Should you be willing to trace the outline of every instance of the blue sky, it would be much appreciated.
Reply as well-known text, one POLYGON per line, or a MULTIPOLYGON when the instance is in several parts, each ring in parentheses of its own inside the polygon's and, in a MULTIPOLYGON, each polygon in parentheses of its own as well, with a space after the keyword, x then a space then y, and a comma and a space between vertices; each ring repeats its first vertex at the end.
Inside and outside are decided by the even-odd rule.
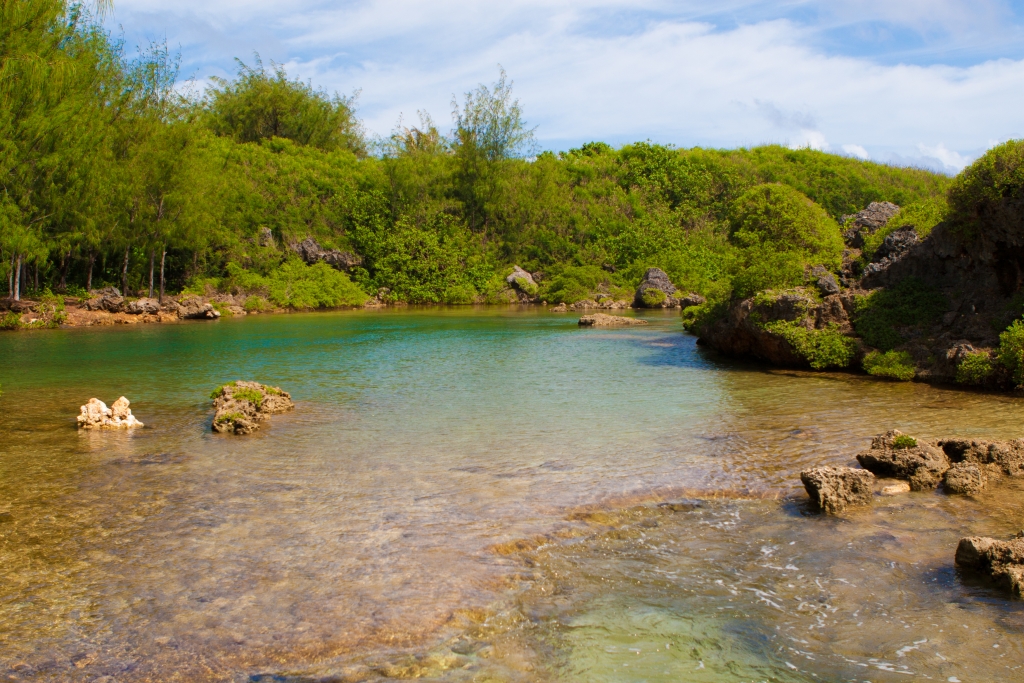
POLYGON ((496 79, 499 64, 505 67, 542 148, 560 150, 594 139, 620 144, 644 139, 681 146, 737 147, 772 142, 954 172, 997 142, 1024 136, 1024 0, 793 0, 776 2, 691 0, 685 2, 597 0, 505 0, 501 2, 378 0, 269 2, 265 0, 117 0, 107 24, 132 46, 163 39, 182 53, 182 74, 202 87, 210 76, 233 76, 235 56, 251 62, 253 53, 286 66, 289 74, 345 95, 358 91, 357 111, 370 135, 387 135, 400 119, 415 123, 418 110, 428 111, 443 130, 449 126, 452 96, 496 79))

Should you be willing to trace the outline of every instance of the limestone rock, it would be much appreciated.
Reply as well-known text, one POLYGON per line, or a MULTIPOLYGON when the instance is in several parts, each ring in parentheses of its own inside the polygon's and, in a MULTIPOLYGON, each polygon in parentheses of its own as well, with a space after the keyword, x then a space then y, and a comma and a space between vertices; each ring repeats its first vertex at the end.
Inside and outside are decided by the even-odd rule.
POLYGON ((506 281, 509 286, 530 297, 536 296, 538 287, 534 278, 530 273, 521 268, 517 265, 515 265, 512 272, 506 277, 506 281))
POLYGON ((560 303, 549 310, 553 312, 563 313, 568 311, 568 307, 565 303, 560 303))
POLYGON ((87 310, 94 311, 101 310, 113 313, 124 311, 124 299, 119 290, 114 287, 108 287, 98 290, 94 290, 89 293, 94 296, 84 302, 84 306, 87 310))
POLYGON ((822 296, 826 297, 832 295, 839 294, 840 290, 839 284, 835 276, 823 266, 817 266, 810 271, 812 276, 816 281, 817 287, 822 296))
POLYGON ((924 490, 936 488, 950 465, 948 457, 941 449, 918 440, 917 446, 906 448, 895 448, 895 438, 906 435, 896 429, 873 438, 871 449, 856 456, 861 466, 880 477, 890 477, 908 481, 912 490, 924 490))
POLYGON ((679 298, 679 306, 684 309, 694 306, 698 306, 705 303, 706 301, 705 297, 695 293, 691 292, 679 298))
POLYGON ((873 233, 883 226, 898 212, 900 207, 890 202, 872 202, 863 210, 851 216, 844 217, 843 223, 846 224, 848 219, 852 219, 843 235, 845 241, 848 246, 859 249, 864 245, 864 235, 873 233))
POLYGON ((220 317, 220 313, 214 308, 212 304, 205 302, 198 297, 187 297, 178 301, 177 308, 178 316, 183 319, 215 319, 220 317))
POLYGON ((995 475, 1018 476, 1024 475, 1024 440, 1018 439, 1007 442, 955 438, 938 441, 938 445, 953 463, 973 463, 980 466, 989 473, 995 475))
POLYGON ((133 416, 129 407, 130 403, 128 399, 122 396, 109 409, 103 402, 96 398, 91 398, 86 405, 81 406, 77 422, 79 427, 85 429, 128 429, 145 426, 133 416))
POLYGON ((125 311, 130 314, 156 314, 160 312, 161 306, 159 300, 152 298, 141 298, 127 304, 125 311))
POLYGON ((869 284, 877 280, 881 274, 908 254, 913 247, 917 245, 920 241, 916 232, 912 226, 903 226, 886 236, 882 244, 876 252, 872 261, 864 268, 864 279, 869 284))
POLYGON ((251 433, 259 428, 261 422, 271 415, 291 410, 294 406, 289 393, 277 388, 250 381, 235 381, 218 388, 213 394, 215 414, 212 424, 213 431, 221 433, 230 433, 242 435, 251 433))
POLYGON ((945 492, 951 494, 972 495, 981 491, 986 486, 986 479, 983 469, 974 463, 962 462, 954 464, 944 473, 943 482, 945 492))
POLYGON ((967 570, 982 573, 992 580, 1002 589, 1019 598, 1024 596, 1024 538, 1019 536, 1009 541, 1000 541, 996 539, 983 537, 969 537, 960 539, 955 556, 955 562, 958 567, 967 570))
POLYGON ((828 466, 801 471, 800 476, 807 493, 818 508, 827 514, 835 515, 841 513, 849 506, 864 505, 870 503, 875 476, 867 470, 844 467, 832 467, 828 466))
POLYGON ((352 268, 363 264, 362 258, 355 254, 335 249, 331 250, 324 250, 312 237, 308 237, 300 243, 291 247, 309 266, 321 261, 325 262, 333 268, 342 271, 348 271, 352 268))
POLYGON ((648 321, 640 319, 621 316, 616 316, 599 313, 581 317, 578 322, 579 326, 603 327, 612 326, 623 326, 646 325, 648 321))
POLYGON ((675 297, 677 289, 664 271, 658 268, 649 268, 644 275, 634 297, 634 305, 638 308, 671 308, 680 306, 679 298, 675 297), (657 303, 652 302, 659 299, 657 303))

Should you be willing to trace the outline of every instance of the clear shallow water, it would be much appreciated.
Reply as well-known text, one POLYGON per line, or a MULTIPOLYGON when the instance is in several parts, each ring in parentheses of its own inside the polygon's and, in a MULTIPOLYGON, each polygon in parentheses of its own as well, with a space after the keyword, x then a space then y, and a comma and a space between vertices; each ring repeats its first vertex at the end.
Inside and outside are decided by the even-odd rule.
POLYGON ((890 500, 840 521, 807 517, 787 498, 799 487, 797 472, 810 464, 847 464, 871 435, 894 426, 922 437, 957 435, 1018 438, 1024 404, 1013 398, 838 376, 773 373, 716 358, 698 349, 673 315, 653 315, 647 329, 578 330, 573 317, 533 311, 432 309, 256 317, 218 322, 0 335, 0 674, 19 680, 243 680, 263 674, 294 674, 298 680, 431 676, 471 680, 680 680, 829 680, 903 680, 898 667, 935 679, 993 680, 1022 664, 1020 607, 956 576, 951 566, 954 543, 965 532, 1007 536, 1024 526, 1024 494, 1014 486, 1001 487, 985 504, 923 493, 890 500), (292 392, 298 407, 247 439, 209 434, 209 391, 224 381, 245 378, 276 384, 292 392), (109 402, 124 394, 147 429, 131 434, 78 434, 73 427, 78 406, 93 395, 109 402), (635 504, 682 496, 719 497, 696 511, 672 513, 635 504), (976 637, 935 641, 961 620, 976 637), (925 636, 953 665, 925 659, 925 636))

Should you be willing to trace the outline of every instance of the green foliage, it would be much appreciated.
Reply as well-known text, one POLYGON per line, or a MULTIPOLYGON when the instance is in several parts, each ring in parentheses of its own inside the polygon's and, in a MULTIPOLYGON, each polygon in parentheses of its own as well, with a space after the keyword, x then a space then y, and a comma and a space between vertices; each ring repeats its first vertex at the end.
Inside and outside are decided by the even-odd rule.
POLYGON ((536 295, 538 291, 538 286, 534 283, 522 277, 516 277, 515 281, 517 288, 531 297, 536 295))
POLYGON ((745 193, 733 204, 730 220, 732 240, 742 249, 743 270, 733 279, 737 296, 744 297, 763 289, 793 286, 801 284, 806 265, 823 265, 834 270, 840 266, 844 246, 839 226, 823 209, 797 190, 781 184, 765 184, 756 186, 745 193))
POLYGON ((273 306, 263 297, 257 295, 247 296, 244 306, 244 310, 248 313, 260 313, 272 310, 273 306))
POLYGON ((809 329, 797 321, 774 321, 764 325, 765 330, 783 337, 799 355, 806 359, 812 368, 821 370, 832 368, 844 368, 848 367, 854 355, 856 347, 854 340, 844 335, 836 324, 831 324, 821 329, 809 329))
POLYGON ((915 438, 907 435, 898 435, 893 442, 893 448, 899 450, 913 448, 917 446, 917 442, 915 438))
POLYGON ((284 394, 279 388, 267 386, 264 386, 264 390, 267 394, 279 396, 284 394))
POLYGON ((1000 334, 1000 344, 998 356, 999 362, 1010 371, 1014 383, 1019 386, 1024 385, 1024 321, 1016 319, 1006 330, 1000 334))
POLYGON ((222 424, 230 422, 233 422, 245 419, 245 417, 242 413, 236 412, 230 412, 219 415, 215 420, 217 424, 222 424))
POLYGON ((863 363, 864 370, 870 375, 884 377, 904 381, 910 381, 915 377, 916 373, 915 365, 910 354, 904 351, 889 351, 885 352, 873 351, 865 356, 863 363))
POLYGON ((924 239, 936 225, 945 220, 949 211, 946 197, 935 197, 919 202, 915 202, 903 207, 881 228, 873 233, 865 236, 863 252, 869 259, 877 250, 888 235, 899 228, 906 226, 912 226, 920 239, 924 239))
POLYGON ((21 315, 12 311, 8 311, 0 320, 0 330, 15 330, 22 327, 21 319, 21 315))
POLYGON ((994 370, 989 354, 986 352, 967 353, 957 366, 956 377, 957 383, 972 385, 980 385, 991 376, 994 370))
POLYGON ((543 283, 542 296, 550 302, 571 304, 583 300, 593 298, 596 291, 601 284, 610 282, 610 275, 597 266, 568 266, 558 270, 558 272, 543 283))
POLYGON ((369 298, 345 274, 335 270, 322 261, 310 266, 294 258, 284 263, 267 277, 248 271, 233 263, 227 265, 228 275, 224 284, 239 291, 264 297, 279 307, 298 309, 331 308, 350 306, 361 306, 369 298))
POLYGON ((263 396, 261 392, 255 389, 245 387, 240 388, 235 388, 232 393, 232 398, 236 400, 245 401, 253 404, 258 409, 262 406, 263 396))
POLYGON ((977 229, 980 220, 985 213, 1002 201, 1024 198, 1024 140, 1011 140, 991 149, 960 173, 954 180, 949 192, 949 204, 953 218, 968 232, 977 229))
POLYGON ((60 295, 55 295, 47 288, 41 296, 37 309, 41 320, 45 326, 52 327, 58 327, 66 322, 67 316, 64 297, 60 295))
POLYGON ((233 381, 219 386, 211 392, 210 397, 211 399, 215 399, 221 396, 224 392, 224 388, 230 386, 234 386, 238 383, 235 381, 233 381))
POLYGON ((948 308, 948 300, 936 290, 913 278, 907 278, 890 288, 875 291, 857 300, 852 322, 855 330, 868 345, 888 351, 904 342, 902 330, 926 326, 935 322, 948 308))
POLYGON ((300 144, 328 151, 346 149, 358 154, 365 154, 365 147, 353 109, 354 100, 336 94, 331 96, 301 81, 289 79, 283 67, 272 63, 272 73, 268 73, 257 55, 255 68, 236 60, 239 68, 236 80, 213 79, 216 85, 207 91, 205 109, 207 125, 217 134, 231 137, 240 142, 255 142, 277 138, 286 138, 300 144))
POLYGON ((652 308, 660 306, 667 300, 667 294, 663 291, 656 288, 649 288, 644 290, 641 297, 643 302, 646 307, 652 308))

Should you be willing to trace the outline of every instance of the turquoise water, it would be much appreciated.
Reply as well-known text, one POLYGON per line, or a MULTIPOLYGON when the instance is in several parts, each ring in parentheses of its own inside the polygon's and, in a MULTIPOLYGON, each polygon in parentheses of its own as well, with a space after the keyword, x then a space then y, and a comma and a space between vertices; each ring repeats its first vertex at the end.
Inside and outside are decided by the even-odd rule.
POLYGON ((918 657, 925 644, 903 643, 903 625, 962 619, 974 630, 1008 636, 1001 648, 957 641, 931 660, 915 663, 914 674, 980 680, 1022 663, 1019 608, 984 588, 960 581, 950 566, 957 537, 968 531, 1007 537, 1024 525, 1020 490, 1000 487, 985 504, 924 493, 886 501, 840 522, 805 516, 794 501, 802 466, 847 463, 872 435, 893 426, 926 438, 956 434, 1003 438, 1020 437, 1020 399, 836 375, 773 372, 715 357, 683 332, 676 313, 653 313, 646 328, 578 329, 574 317, 523 308, 365 311, 242 318, 198 323, 0 334, 0 673, 16 680, 231 681, 285 674, 299 680, 360 680, 425 676, 472 680, 681 680, 809 680, 850 675, 866 662, 874 680, 902 680, 891 643, 918 657), (298 405, 249 438, 210 434, 210 390, 232 379, 253 379, 288 389, 298 405), (77 408, 93 395, 109 403, 124 394, 147 428, 131 434, 76 432, 77 408), (778 655, 777 628, 807 629, 800 608, 811 586, 839 606, 821 637, 805 638, 800 662, 778 655), (859 594, 843 593, 834 566, 871 575, 872 604, 891 604, 854 628, 859 594), (804 550, 790 565, 814 567, 800 578, 757 565, 763 548, 792 544, 804 550), (695 511, 668 513, 647 503, 677 497, 716 499, 695 511), (598 524, 580 510, 640 510, 598 524), (919 563, 919 572, 868 571, 889 562, 919 563))

